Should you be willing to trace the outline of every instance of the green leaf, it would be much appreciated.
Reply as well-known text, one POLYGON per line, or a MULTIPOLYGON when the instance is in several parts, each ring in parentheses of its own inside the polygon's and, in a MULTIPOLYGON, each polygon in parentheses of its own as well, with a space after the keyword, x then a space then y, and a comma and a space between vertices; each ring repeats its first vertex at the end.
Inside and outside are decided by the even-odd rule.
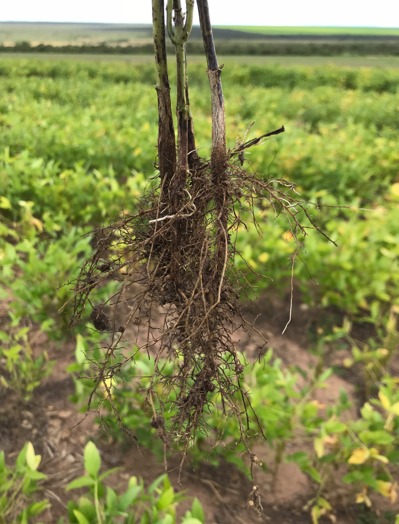
POLYGON ((4 451, 0 451, 0 473, 6 470, 5 460, 5 456, 4 451))
POLYGON ((320 473, 316 468, 312 467, 309 468, 309 469, 305 471, 305 472, 309 474, 309 475, 316 483, 320 484, 321 482, 321 477, 320 473))
POLYGON ((67 485, 66 490, 78 489, 84 487, 90 487, 94 485, 95 485, 95 481, 92 477, 82 476, 72 481, 67 485))
POLYGON ((156 521, 154 524, 172 524, 174 523, 174 519, 172 515, 168 514, 164 516, 157 520, 156 521))
POLYGON ((330 419, 325 423, 324 428, 326 432, 330 434, 333 433, 340 433, 345 432, 347 428, 346 424, 336 419, 330 419))
POLYGON ((153 493, 154 493, 161 483, 165 481, 166 477, 167 478, 165 474, 161 475, 151 483, 151 484, 148 488, 148 493, 152 494, 153 493))
POLYGON ((97 448, 93 442, 89 441, 86 445, 84 451, 84 465, 86 470, 92 478, 98 477, 97 476, 101 466, 101 459, 100 454, 97 448))
POLYGON ((84 340, 82 336, 83 335, 78 334, 76 339, 75 356, 77 363, 82 364, 86 363, 86 349, 84 344, 84 340))
POLYGON ((51 506, 48 500, 44 500, 31 504, 28 508, 28 516, 31 517, 38 515, 51 506))
POLYGON ((130 488, 123 494, 119 497, 119 507, 122 511, 126 511, 133 503, 134 501, 142 490, 142 486, 133 486, 130 488))
POLYGON ((291 454, 286 457, 287 461, 296 463, 301 469, 305 467, 308 467, 310 463, 308 455, 305 452, 299 451, 291 454))
POLYGON ((175 495, 173 487, 169 487, 163 492, 158 501, 156 505, 159 510, 164 510, 170 507, 174 500, 175 495))
POLYGON ((323 383, 324 382, 333 374, 333 370, 332 368, 328 368, 319 376, 318 381, 319 383, 323 383))
POLYGON ((140 521, 140 524, 151 524, 151 520, 150 516, 147 511, 146 511, 142 517, 140 521))
POLYGON ((29 470, 25 473, 27 478, 34 481, 45 480, 47 477, 47 475, 43 473, 38 471, 29 470))
POLYGON ((26 507, 22 512, 19 517, 19 524, 29 524, 28 517, 28 510, 26 507))
POLYGON ((193 517, 184 517, 182 521, 182 524, 203 524, 204 521, 193 517))
POLYGON ((200 501, 196 498, 194 498, 191 509, 191 516, 196 519, 200 521, 202 524, 205 520, 205 516, 202 505, 201 505, 200 501))
POLYGON ((75 509, 74 511, 73 509, 73 513, 77 520, 79 524, 90 524, 90 523, 86 517, 79 511, 75 509))
POLYGON ((96 516, 96 508, 94 502, 93 497, 91 497, 83 496, 79 498, 77 508, 90 522, 95 522, 97 521, 96 516))
POLYGON ((379 430, 375 431, 367 430, 368 431, 363 431, 358 434, 360 438, 366 445, 370 444, 383 445, 387 445, 392 444, 395 439, 393 435, 383 430, 379 430))
POLYGON ((115 467, 108 470, 103 473, 98 477, 100 481, 101 481, 107 477, 113 474, 121 469, 120 467, 115 467))
POLYGON ((25 470, 27 448, 27 443, 26 443, 21 450, 18 455, 16 461, 16 468, 20 470, 25 470))
POLYGON ((117 508, 117 503, 118 497, 116 493, 112 488, 108 487, 107 486, 106 495, 106 504, 107 508, 114 510, 117 508))

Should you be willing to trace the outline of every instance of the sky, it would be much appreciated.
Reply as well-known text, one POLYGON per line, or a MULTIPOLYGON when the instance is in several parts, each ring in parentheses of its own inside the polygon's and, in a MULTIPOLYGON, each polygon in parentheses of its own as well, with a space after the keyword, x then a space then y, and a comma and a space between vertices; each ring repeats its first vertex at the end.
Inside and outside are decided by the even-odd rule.
MULTIPOLYGON (((332 1, 314 0, 279 0, 275 2, 260 0, 208 0, 213 25, 231 25, 324 26, 399 27, 399 4, 398 0, 336 0, 332 1)), ((133 23, 151 23, 151 0, 69 0, 65 1, 43 0, 3 0, 0 9, 0 21, 47 21, 72 22, 133 23)))

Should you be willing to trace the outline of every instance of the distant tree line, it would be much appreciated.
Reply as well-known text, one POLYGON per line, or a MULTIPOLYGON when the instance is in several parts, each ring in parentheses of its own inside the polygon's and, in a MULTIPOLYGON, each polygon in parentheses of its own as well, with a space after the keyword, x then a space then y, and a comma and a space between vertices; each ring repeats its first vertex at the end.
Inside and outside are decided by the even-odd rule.
MULTIPOLYGON (((339 38, 328 40, 318 40, 311 38, 304 37, 300 39, 275 39, 267 41, 222 40, 218 42, 218 50, 220 55, 255 55, 259 56, 276 55, 317 56, 352 55, 394 55, 399 56, 399 38, 392 37, 391 39, 375 37, 364 39, 355 38, 351 40, 344 38, 339 38)), ((124 54, 128 55, 153 54, 153 44, 133 45, 112 45, 105 43, 75 45, 71 44, 56 46, 48 44, 31 45, 27 40, 11 46, 0 45, 0 53, 22 52, 27 53, 54 53, 77 54, 124 54)), ((195 40, 187 43, 187 53, 192 54, 203 54, 203 43, 195 40)), ((167 51, 173 53, 172 47, 167 51)))

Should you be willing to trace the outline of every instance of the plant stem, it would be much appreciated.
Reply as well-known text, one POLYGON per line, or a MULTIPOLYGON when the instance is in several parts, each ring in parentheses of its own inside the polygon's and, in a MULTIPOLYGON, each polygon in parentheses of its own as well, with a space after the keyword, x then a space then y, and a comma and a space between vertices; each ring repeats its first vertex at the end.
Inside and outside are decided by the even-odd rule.
POLYGON ((176 147, 172 112, 167 64, 165 25, 164 6, 164 0, 152 0, 153 33, 155 57, 158 77, 158 83, 156 87, 158 102, 158 158, 160 174, 163 190, 166 195, 168 192, 170 181, 174 174, 176 169, 176 147))
POLYGON ((212 116, 212 144, 211 163, 214 177, 219 176, 225 169, 227 159, 226 144, 226 136, 225 117, 224 102, 221 79, 221 69, 218 64, 212 29, 210 19, 208 0, 197 0, 200 23, 204 47, 208 68, 208 72, 211 94, 212 116))
POLYGON ((177 168, 179 184, 177 190, 183 190, 189 167, 189 135, 191 136, 190 141, 190 146, 193 147, 193 139, 192 124, 190 120, 188 96, 188 84, 186 54, 185 46, 192 27, 194 0, 187 0, 186 4, 187 8, 187 12, 184 18, 180 0, 168 0, 167 9, 167 24, 169 36, 172 42, 175 46, 177 79, 177 98, 176 109, 178 129, 178 149, 177 168))
POLYGON ((94 500, 96 513, 97 521, 98 524, 102 524, 102 514, 99 499, 99 482, 97 478, 95 479, 94 492, 94 500))
MULTIPOLYGON (((216 241, 217 247, 214 274, 214 279, 217 283, 218 288, 221 289, 223 284, 229 252, 228 233, 228 198, 227 159, 224 103, 221 80, 221 69, 218 64, 210 18, 208 0, 197 0, 199 16, 204 47, 208 68, 208 73, 211 95, 212 121, 212 143, 211 162, 212 180, 214 187, 214 198, 216 210, 216 241)), ((215 306, 220 300, 220 293, 214 299, 215 306)))

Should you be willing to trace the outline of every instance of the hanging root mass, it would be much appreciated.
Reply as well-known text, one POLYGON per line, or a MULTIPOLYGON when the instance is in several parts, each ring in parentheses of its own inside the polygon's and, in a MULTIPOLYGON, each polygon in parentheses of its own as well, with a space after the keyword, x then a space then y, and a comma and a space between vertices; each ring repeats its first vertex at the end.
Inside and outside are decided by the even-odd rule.
POLYGON ((209 163, 198 160, 196 167, 183 174, 177 172, 171 180, 161 180, 159 187, 141 200, 136 215, 123 215, 118 222, 98 230, 94 234, 95 252, 83 267, 76 286, 74 322, 89 316, 96 330, 110 332, 110 342, 104 350, 103 362, 96 368, 95 387, 102 383, 112 400, 109 380, 132 358, 135 351, 145 352, 155 360, 155 369, 146 392, 149 406, 153 414, 153 425, 162 433, 187 444, 204 422, 204 415, 216 397, 220 408, 229 416, 237 416, 244 436, 251 406, 242 379, 245 361, 233 342, 232 333, 246 323, 240 312, 238 301, 244 279, 235 266, 237 231, 246 227, 244 220, 255 219, 254 207, 273 207, 276 213, 284 213, 288 218, 293 235, 306 234, 307 227, 315 227, 305 207, 297 197, 293 184, 283 179, 265 181, 245 171, 238 163, 242 147, 232 151, 221 176, 215 177, 209 163), (119 281, 118 291, 105 302, 93 303, 91 293, 111 279, 119 281), (127 351, 126 336, 134 337, 135 347, 127 351), (118 347, 125 349, 124 357, 115 365, 118 347), (173 362, 173 372, 165 371, 165 362, 173 362), (301 225, 300 219, 308 225, 301 225))

